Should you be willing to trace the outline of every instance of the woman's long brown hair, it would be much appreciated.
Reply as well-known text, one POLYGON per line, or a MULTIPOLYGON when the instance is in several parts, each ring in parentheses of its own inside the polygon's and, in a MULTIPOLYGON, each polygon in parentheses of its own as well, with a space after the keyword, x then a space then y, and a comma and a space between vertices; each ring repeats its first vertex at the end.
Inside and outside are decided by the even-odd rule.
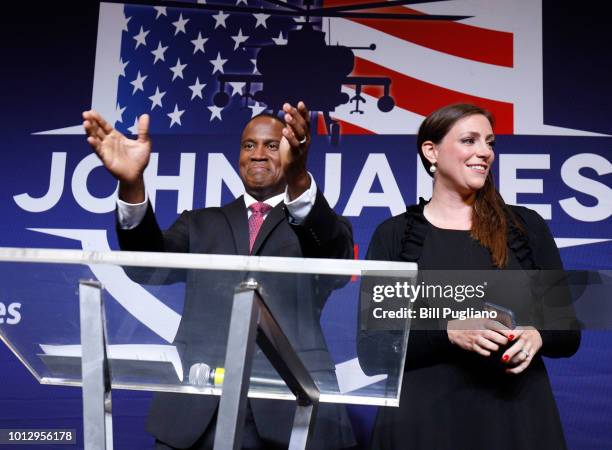
MULTIPOLYGON (((490 251, 494 265, 500 268, 505 267, 508 261, 508 220, 512 221, 522 233, 523 228, 515 219, 502 198, 496 190, 491 172, 489 171, 484 186, 477 192, 472 214, 471 236, 490 251)), ((422 151, 422 144, 426 141, 431 141, 435 144, 439 144, 455 123, 462 118, 477 114, 481 114, 487 118, 493 128, 494 118, 490 112, 475 105, 458 103, 446 106, 433 112, 424 120, 419 129, 417 137, 417 148, 422 162, 428 172, 431 164, 424 155, 422 151)))

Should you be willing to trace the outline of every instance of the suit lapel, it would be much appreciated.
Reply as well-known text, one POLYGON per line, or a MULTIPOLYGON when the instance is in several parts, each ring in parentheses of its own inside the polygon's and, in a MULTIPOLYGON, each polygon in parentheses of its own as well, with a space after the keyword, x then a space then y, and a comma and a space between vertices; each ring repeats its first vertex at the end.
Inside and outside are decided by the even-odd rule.
POLYGON ((221 209, 226 216, 230 225, 237 250, 237 254, 242 255, 249 255, 249 238, 247 213, 243 197, 241 196, 221 209))
MULTIPOLYGON (((286 220, 286 217, 284 209, 284 202, 280 202, 277 206, 272 209, 266 217, 258 233, 253 247, 252 254, 256 255, 262 245, 266 240, 269 235, 281 221, 286 220)), ((247 249, 248 247, 248 229, 247 231, 247 249)))

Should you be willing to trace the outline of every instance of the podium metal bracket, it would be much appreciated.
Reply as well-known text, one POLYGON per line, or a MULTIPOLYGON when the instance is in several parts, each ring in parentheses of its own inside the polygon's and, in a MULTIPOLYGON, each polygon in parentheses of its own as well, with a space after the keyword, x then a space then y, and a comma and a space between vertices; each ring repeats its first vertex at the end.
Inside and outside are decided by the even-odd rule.
POLYGON ((214 444, 214 450, 237 450, 241 448, 243 429, 245 418, 249 381, 256 342, 298 400, 289 445, 289 450, 305 450, 313 431, 319 400, 319 390, 315 383, 265 303, 260 293, 258 283, 253 279, 249 279, 237 288, 234 295, 225 360, 225 373, 222 394, 219 407, 214 444))
POLYGON ((89 450, 113 450, 111 383, 108 360, 106 352, 106 332, 104 310, 102 296, 102 286, 99 282, 91 280, 79 280, 80 321, 81 337, 81 359, 83 399, 84 449, 89 450))

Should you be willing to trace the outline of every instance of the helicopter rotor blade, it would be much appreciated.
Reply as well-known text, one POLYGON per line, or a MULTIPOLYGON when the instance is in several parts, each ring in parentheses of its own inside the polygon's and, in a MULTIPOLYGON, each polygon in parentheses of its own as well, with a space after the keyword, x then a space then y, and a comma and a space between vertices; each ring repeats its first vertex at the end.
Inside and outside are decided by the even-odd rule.
MULTIPOLYGON (((159 5, 197 10, 222 11, 241 13, 261 13, 280 16, 336 17, 347 18, 376 19, 414 20, 421 21, 457 21, 473 17, 471 16, 431 15, 392 13, 364 13, 337 11, 329 9, 321 8, 317 10, 305 10, 301 11, 266 8, 258 8, 245 6, 227 5, 209 3, 199 4, 172 0, 162 1, 149 0, 145 2, 149 6, 155 6, 159 5)), ((111 3, 132 4, 146 4, 141 0, 106 0, 111 3)), ((386 5, 393 2, 385 2, 386 5)))
MULTIPOLYGON (((307 15, 307 10, 296 6, 295 7, 289 6, 280 1, 277 2, 282 6, 290 9, 283 9, 262 8, 222 4, 208 3, 189 3, 181 1, 171 0, 162 1, 156 0, 104 0, 110 3, 116 3, 132 5, 162 6, 196 10, 219 11, 239 13, 261 13, 280 16, 302 16, 307 15)), ((276 0, 270 2, 276 4, 276 0)))
POLYGON ((395 6, 411 5, 412 4, 428 3, 444 1, 449 1, 447 0, 392 0, 388 1, 380 1, 371 3, 351 4, 343 5, 332 7, 324 7, 311 10, 311 13, 316 12, 317 14, 321 12, 350 11, 379 8, 383 8, 395 6))
POLYGON ((327 11, 323 10, 318 12, 314 11, 309 12, 311 17, 336 17, 345 18, 368 19, 385 19, 404 20, 427 21, 458 21, 474 17, 472 16, 440 15, 421 15, 406 13, 365 13, 336 11, 327 11))
POLYGON ((294 5, 292 5, 285 1, 279 0, 261 0, 268 3, 269 3, 289 9, 302 14, 306 14, 307 9, 294 5))

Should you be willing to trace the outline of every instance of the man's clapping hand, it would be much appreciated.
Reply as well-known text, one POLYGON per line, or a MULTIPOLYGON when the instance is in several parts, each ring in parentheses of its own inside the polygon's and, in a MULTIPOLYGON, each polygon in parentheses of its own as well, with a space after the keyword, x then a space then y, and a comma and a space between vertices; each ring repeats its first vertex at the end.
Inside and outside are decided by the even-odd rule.
POLYGON ((119 197, 129 203, 140 203, 145 199, 143 173, 148 164, 151 151, 151 140, 148 133, 149 125, 149 117, 146 113, 138 119, 138 137, 131 140, 115 129, 97 112, 90 109, 82 114, 84 120, 83 124, 87 137, 87 141, 101 160, 108 171, 120 182, 119 189, 119 197))

